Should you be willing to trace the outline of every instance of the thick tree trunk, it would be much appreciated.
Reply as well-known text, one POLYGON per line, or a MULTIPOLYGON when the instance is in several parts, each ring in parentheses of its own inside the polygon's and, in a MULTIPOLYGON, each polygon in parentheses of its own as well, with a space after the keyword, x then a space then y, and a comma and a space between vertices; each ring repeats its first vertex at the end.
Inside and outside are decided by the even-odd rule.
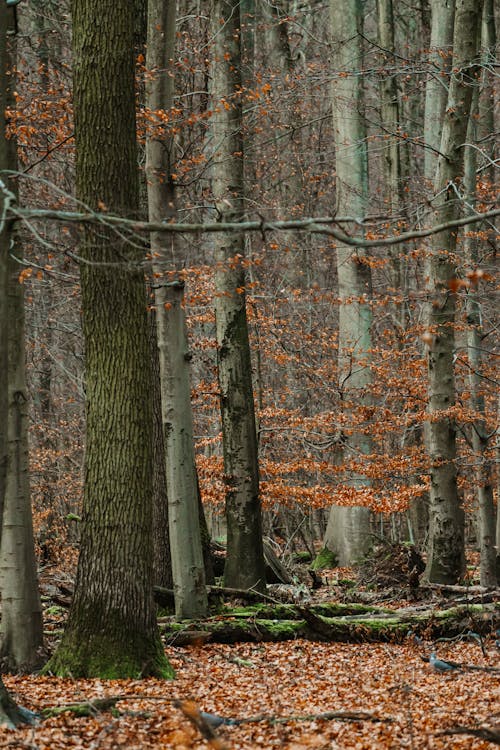
MULTIPOLYGON (((225 585, 237 588, 265 588, 265 569, 262 545, 260 494, 251 361, 245 300, 244 237, 242 233, 216 236, 216 296, 215 301, 219 383, 223 438, 224 470, 226 485, 227 553, 224 577, 225 585)), ((243 218, 244 174, 242 125, 240 24, 239 3, 234 0, 214 0, 212 6, 213 29, 215 37, 212 70, 212 116, 211 135, 216 150, 213 155, 212 186, 217 213, 222 221, 243 218)))
MULTIPOLYGON (((332 106, 335 132, 337 201, 336 210, 339 214, 364 217, 367 208, 368 172, 365 125, 363 116, 361 71, 362 67, 362 52, 360 32, 362 23, 362 9, 359 0, 330 0, 330 22, 332 33, 333 67, 335 72, 332 96, 332 106)), ((340 304, 339 313, 339 342, 338 346, 339 386, 342 394, 344 411, 354 411, 357 406, 370 403, 368 391, 371 377, 369 362, 371 343, 371 310, 365 300, 371 289, 371 276, 369 267, 352 247, 337 243, 337 269, 340 304)), ((370 509, 361 506, 349 507, 332 506, 324 542, 325 547, 335 554, 339 565, 348 565, 360 559, 368 550, 370 538, 370 509)), ((353 453, 370 453, 371 445, 369 434, 353 427, 346 443, 353 453)), ((353 475, 349 481, 355 491, 367 486, 368 480, 360 475, 353 475)))
MULTIPOLYGON (((163 432, 167 478, 169 533, 176 615, 180 620, 206 615, 207 605, 203 556, 201 543, 198 501, 199 495, 194 453, 192 414, 190 396, 189 356, 183 301, 183 283, 164 278, 169 265, 175 272, 178 261, 175 238, 167 238, 158 233, 152 233, 151 238, 157 327, 161 384, 163 432)), ((149 0, 148 20, 147 68, 153 73, 147 82, 147 106, 152 113, 159 109, 167 111, 173 106, 174 79, 172 62, 174 58, 176 6, 174 1, 149 0)), ((171 166, 173 138, 153 132, 148 137, 146 146, 149 217, 150 221, 159 221, 175 214, 171 166)))
MULTIPOLYGON (((102 226, 84 231, 81 270, 83 322, 86 351, 87 430, 83 521, 75 593, 66 629, 61 644, 45 669, 60 675, 109 677, 172 676, 158 633, 152 592, 151 401, 146 299, 140 253, 121 236, 102 226)), ((73 7, 74 91, 75 131, 77 150, 77 193, 80 200, 95 209, 106 207, 122 216, 138 215, 138 187, 135 125, 134 36, 134 6, 126 0, 75 0, 73 7)))
MULTIPOLYGON (((428 328, 431 341, 428 354, 429 422, 427 432, 428 447, 431 463, 430 482, 430 522, 428 560, 426 574, 430 581, 441 583, 455 583, 464 572, 464 516, 458 493, 455 462, 456 454, 456 428, 453 410, 455 403, 455 385, 454 370, 456 289, 453 284, 457 272, 453 257, 456 247, 456 232, 447 231, 433 236, 430 264, 428 328)), ((434 222, 448 221, 458 216, 461 209, 459 193, 464 163, 464 149, 473 88, 477 83, 476 74, 477 35, 480 18, 480 10, 478 0, 457 0, 456 6, 452 70, 447 106, 444 120, 434 187, 434 222)))

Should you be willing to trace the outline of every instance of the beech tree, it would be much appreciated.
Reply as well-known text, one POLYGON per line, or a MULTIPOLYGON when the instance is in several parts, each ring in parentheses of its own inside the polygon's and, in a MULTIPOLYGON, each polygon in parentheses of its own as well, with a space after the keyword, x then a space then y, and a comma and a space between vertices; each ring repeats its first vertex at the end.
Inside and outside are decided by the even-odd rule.
MULTIPOLYGON (((442 583, 456 583, 463 574, 465 565, 464 538, 464 514, 457 488, 456 453, 456 425, 453 411, 456 401, 454 364, 455 338, 456 288, 453 281, 458 276, 453 254, 456 248, 456 232, 446 231, 433 235, 430 263, 428 333, 429 421, 427 433, 428 446, 431 462, 429 547, 426 574, 431 581, 442 583)), ((450 221, 462 210, 459 187, 464 169, 464 148, 474 86, 478 86, 477 71, 478 31, 481 15, 478 0, 457 0, 455 10, 452 69, 434 182, 434 197, 433 202, 435 221, 450 221)))
MULTIPOLYGON (((34 545, 30 487, 28 440, 28 396, 26 374, 24 287, 19 278, 20 268, 18 258, 21 252, 20 234, 10 227, 7 266, 7 299, 6 322, 8 328, 7 385, 8 411, 6 428, 7 446, 5 488, 3 506, 0 560, 0 588, 2 597, 1 642, 0 654, 11 669, 30 670, 40 665, 42 660, 43 628, 34 545)), ((6 191, 5 197, 16 202, 18 197, 17 180, 11 175, 17 170, 16 139, 12 133, 6 144, 7 171, 2 176, 6 191)), ((16 33, 10 35, 7 58, 8 80, 6 87, 6 103, 11 111, 15 112, 15 77, 16 33)))
MULTIPOLYGON (((105 677, 172 676, 159 636, 152 593, 151 416, 149 354, 145 288, 141 264, 141 250, 122 236, 103 227, 85 232, 80 248, 83 328, 85 340, 87 438, 85 460, 85 480, 81 543, 74 597, 62 641, 45 669, 56 674, 105 677)), ((105 207, 125 216, 138 216, 138 183, 135 116, 134 55, 134 5, 125 0, 79 1, 73 2, 74 107, 77 162, 77 196, 91 208, 105 207)))
MULTIPOLYGON (((7 468, 8 382, 8 282, 9 276, 8 271, 12 224, 5 220, 6 203, 12 200, 13 195, 8 186, 8 172, 12 166, 12 144, 7 140, 6 125, 6 109, 11 97, 11 87, 7 73, 9 61, 7 34, 13 27, 13 17, 5 2, 0 2, 0 208, 3 220, 0 226, 0 551, 2 551, 3 523, 5 507, 6 473, 7 468)), ((0 675, 0 723, 12 727, 22 723, 30 722, 33 718, 32 714, 16 704, 9 694, 0 675)))
MULTIPOLYGON (((189 356, 183 301, 183 282, 177 278, 176 267, 179 261, 175 237, 168 238, 158 233, 151 233, 151 242, 161 385, 163 431, 167 477, 169 532, 176 614, 181 619, 200 617, 207 613, 207 598, 198 509, 198 486, 195 463, 190 393, 189 356), (169 280, 167 274, 169 266, 175 277, 169 280)), ((175 43, 176 2, 161 2, 149 0, 148 13, 147 63, 149 75, 146 85, 148 107, 152 116, 151 129, 146 146, 149 217, 151 221, 160 221, 175 214, 172 174, 173 139, 165 135, 165 126, 155 120, 158 111, 169 112, 173 106, 174 76, 173 60, 175 43)))
MULTIPOLYGON (((467 291, 466 306, 468 329, 467 340, 470 369, 469 377, 472 408, 477 416, 471 424, 471 440, 476 468, 476 490, 478 510, 478 531, 480 554, 480 581, 483 586, 495 586, 497 582, 497 552, 495 548, 496 522, 493 488, 493 463, 488 450, 493 434, 488 428, 486 417, 486 407, 482 382, 484 378, 484 361, 482 341, 484 335, 483 314, 479 284, 481 280, 472 275, 470 285, 467 291)), ((481 69, 479 73, 480 86, 474 86, 464 157, 464 186, 466 207, 473 215, 476 210, 476 194, 477 170, 480 163, 488 160, 480 159, 479 132, 486 132, 485 123, 480 123, 481 118, 492 119, 490 72, 488 66, 491 61, 494 41, 491 19, 493 14, 492 2, 486 0, 483 5, 480 53, 481 69)), ((473 275, 481 261, 480 250, 482 242, 476 228, 472 226, 464 228, 464 245, 466 260, 473 275)), ((491 166, 486 162, 486 172, 491 171, 491 166)))
MULTIPOLYGON (((243 232, 216 236, 215 304, 218 372, 223 439, 224 475, 226 490, 227 547, 224 581, 226 586, 243 589, 253 587, 261 590, 265 588, 265 571, 262 540, 259 474, 251 361, 246 310, 244 257, 245 253, 245 239, 243 232)), ((244 215, 244 174, 242 120, 240 4, 232 0, 212 0, 211 13, 214 42, 211 70, 211 94, 213 114, 210 130, 212 154, 212 190, 217 214, 221 221, 242 219, 244 215)))
MULTIPOLYGON (((335 134, 336 181, 336 211, 340 214, 363 218, 367 212, 368 189, 368 164, 362 96, 362 80, 356 72, 362 68, 362 5, 358 0, 330 0, 330 26, 332 34, 333 72, 332 104, 335 134)), ((341 243, 336 243, 337 271, 340 302, 338 355, 339 361, 339 388, 342 395, 342 407, 347 413, 360 403, 369 407, 371 329, 371 313, 368 299, 371 289, 370 269, 361 252, 341 243)), ((354 501, 352 506, 332 506, 323 545, 334 554, 339 565, 346 565, 358 560, 367 552, 370 542, 370 510, 355 502, 367 484, 367 478, 359 474, 351 477, 354 501)), ((353 425, 345 436, 345 451, 369 453, 371 449, 370 432, 361 425, 353 425)))

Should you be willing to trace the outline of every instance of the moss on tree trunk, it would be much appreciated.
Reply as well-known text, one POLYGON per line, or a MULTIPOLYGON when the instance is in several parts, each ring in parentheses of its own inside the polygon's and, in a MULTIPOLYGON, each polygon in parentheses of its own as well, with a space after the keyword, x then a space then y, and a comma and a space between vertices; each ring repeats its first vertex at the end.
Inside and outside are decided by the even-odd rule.
MULTIPOLYGON (((87 423, 84 498, 80 553, 74 597, 68 623, 60 645, 45 670, 60 675, 103 677, 173 676, 158 635, 152 592, 152 530, 150 358, 141 250, 102 224, 98 229, 86 228, 81 246, 82 315, 86 354, 86 411, 87 423)), ((135 117, 134 6, 126 0, 73 0, 73 26, 75 132, 77 151, 77 197, 97 211, 105 208, 132 218, 138 214, 138 188, 135 117)))

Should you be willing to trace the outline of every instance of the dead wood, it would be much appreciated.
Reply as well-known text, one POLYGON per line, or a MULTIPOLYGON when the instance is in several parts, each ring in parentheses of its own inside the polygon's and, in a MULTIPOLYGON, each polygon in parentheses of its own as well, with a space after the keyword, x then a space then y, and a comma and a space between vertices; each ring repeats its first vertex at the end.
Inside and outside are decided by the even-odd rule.
POLYGON ((201 622, 190 624, 189 628, 181 629, 179 623, 161 621, 162 634, 173 645, 204 642, 234 643, 239 642, 277 642, 300 638, 317 641, 357 643, 362 642, 402 642, 409 636, 430 639, 464 637, 472 630, 479 636, 489 635, 500 623, 500 611, 492 605, 477 606, 473 609, 469 606, 457 606, 441 611, 430 608, 406 608, 397 610, 333 603, 307 607, 289 604, 276 606, 261 605, 225 612, 201 622))

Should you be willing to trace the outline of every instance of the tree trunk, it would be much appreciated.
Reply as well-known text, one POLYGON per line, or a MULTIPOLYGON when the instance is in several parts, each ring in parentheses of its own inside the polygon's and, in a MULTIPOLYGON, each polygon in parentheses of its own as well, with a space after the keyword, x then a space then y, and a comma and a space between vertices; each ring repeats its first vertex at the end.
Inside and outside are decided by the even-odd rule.
MULTIPOLYGON (((8 347, 7 377, 8 381, 7 454, 7 466, 3 507, 0 564, 0 587, 2 599, 1 633, 2 639, 0 653, 11 670, 29 671, 38 666, 42 657, 43 629, 34 544, 30 488, 28 436, 28 397, 26 381, 25 343, 24 285, 19 281, 19 265, 10 253, 7 261, 8 275, 7 307, 8 347)), ((13 171, 17 170, 16 138, 11 137, 7 143, 7 156, 8 168, 13 171)), ((10 83, 6 93, 7 106, 15 108, 13 89, 15 79, 13 71, 9 78, 10 83)), ((7 56, 7 67, 14 71, 16 54, 13 35, 7 56)), ((17 185, 11 179, 7 184, 13 195, 17 197, 17 185)), ((10 243, 15 242, 16 235, 10 233, 10 243)), ((23 254, 18 246, 15 255, 23 254)))
POLYGON ((2 597, 2 614, 1 625, 2 643, 0 653, 12 670, 29 671, 40 665, 43 629, 34 544, 30 488, 28 440, 28 396, 26 384, 24 322, 24 287, 19 281, 19 267, 16 261, 9 257, 8 325, 9 329, 8 355, 8 395, 7 450, 8 456, 0 564, 0 586, 2 597))
MULTIPOLYGON (((226 486, 227 552, 224 576, 225 585, 237 588, 265 588, 265 569, 262 544, 260 493, 251 360, 245 299, 244 234, 216 235, 216 296, 215 301, 218 368, 223 437, 224 471, 226 486)), ((236 220, 243 218, 244 173, 242 123, 240 26, 239 3, 234 0, 214 0, 212 7, 214 42, 212 71, 212 116, 211 136, 216 148, 212 170, 212 187, 217 213, 221 221, 236 220)))
MULTIPOLYGON (((2 220, 0 227, 0 528, 3 513, 7 459, 7 421, 8 405, 7 390, 8 336, 7 313, 8 259, 10 245, 11 225, 2 220)), ((0 203, 1 217, 5 212, 6 204, 11 200, 7 187, 7 180, 3 170, 9 170, 9 148, 6 136, 6 118, 8 78, 6 74, 7 66, 7 33, 9 12, 4 1, 0 6, 0 181, 0 203)))
POLYGON ((455 10, 455 0, 430 0, 431 8, 431 29, 430 52, 428 59, 430 73, 426 83, 426 90, 424 114, 424 141, 425 145, 424 160, 424 175, 429 184, 433 184, 435 175, 438 155, 440 150, 443 121, 448 95, 446 83, 448 79, 446 75, 451 66, 454 18, 455 10))
MULTIPOLYGON (((446 231, 433 236, 430 264, 428 328, 430 339, 428 356, 429 420, 427 432, 428 447, 431 463, 430 482, 430 522, 428 560, 426 574, 429 580, 438 583, 456 583, 463 573, 465 565, 464 542, 464 516, 458 493, 456 474, 456 426, 453 411, 455 404, 454 356, 455 352, 456 269, 453 257, 456 247, 456 232, 446 231)), ((449 221, 457 217, 460 211, 459 187, 463 174, 465 141, 470 110, 473 86, 477 85, 475 60, 477 52, 477 35, 480 12, 478 0, 456 0, 452 72, 434 185, 434 223, 449 221)))
MULTIPOLYGON (((390 74, 384 71, 380 82, 381 108, 381 122, 384 136, 383 140, 384 154, 383 164, 384 172, 384 203, 391 222, 396 222, 400 215, 402 204, 401 160, 400 155, 400 136, 397 131, 401 123, 396 70, 396 60, 394 56, 395 43, 394 38, 395 34, 393 8, 393 0, 377 0, 378 42, 384 53, 384 60, 390 68, 394 68, 394 73, 390 74)), ((402 248, 398 246, 390 252, 391 274, 391 285, 394 291, 404 293, 400 256, 402 248)), ((405 303, 396 306, 396 324, 405 329, 405 303)))
MULTIPOLYGON (((165 657, 157 628, 152 591, 151 413, 149 352, 142 252, 103 224, 97 229, 86 228, 81 249, 82 316, 86 350, 87 433, 83 516, 80 553, 74 598, 61 644, 45 669, 59 675, 118 678, 153 675, 171 677, 173 672, 165 657)), ((138 185, 135 124, 134 6, 126 0, 75 0, 73 7, 74 99, 78 198, 93 209, 107 210, 129 217, 138 215, 138 185)))
MULTIPOLYGON (((333 48, 333 69, 341 74, 334 76, 332 103, 335 133, 336 163, 337 212, 341 215, 365 216, 367 207, 368 173, 365 125, 362 110, 362 82, 359 74, 362 69, 362 52, 361 41, 362 9, 360 0, 330 0, 330 20, 333 48)), ((355 411, 356 406, 369 405, 370 397, 368 391, 371 378, 369 363, 371 343, 371 309, 365 301, 371 289, 371 276, 369 267, 351 247, 337 243, 337 269, 340 304, 339 313, 339 385, 345 411, 355 411)), ((360 559, 368 551, 370 536, 370 508, 359 506, 350 507, 332 506, 323 545, 336 555, 338 565, 348 565, 360 559)), ((346 440, 350 451, 357 453, 371 453, 370 435, 353 426, 352 433, 346 440)), ((365 477, 357 474, 351 476, 350 483, 354 490, 362 490, 369 482, 365 477)))
MULTIPOLYGON (((11 237, 11 225, 3 222, 0 226, 0 551, 2 547, 2 531, 5 502, 5 486, 7 461, 8 387, 7 371, 8 357, 8 332, 7 301, 8 259, 11 237)), ((8 64, 7 43, 7 31, 12 25, 12 10, 7 8, 6 3, 0 3, 0 181, 0 209, 3 216, 6 202, 11 199, 6 186, 7 181, 4 171, 9 169, 11 165, 10 147, 6 137, 6 122, 5 115, 8 98, 8 78, 6 74, 8 64)), ((11 728, 28 720, 28 712, 17 706, 10 696, 0 675, 0 725, 5 725, 11 728)))
POLYGON ((153 519, 153 576, 155 585, 167 588, 172 588, 173 584, 168 521, 168 496, 166 478, 166 462, 161 397, 161 381, 158 346, 156 311, 150 310, 150 347, 152 363, 152 381, 153 423, 153 470, 152 475, 153 519))
MULTIPOLYGON (((488 434, 486 419, 486 407, 483 392, 483 362, 482 349, 483 329, 482 322, 483 318, 477 280, 472 282, 467 291, 467 322, 469 327, 467 333, 469 368, 469 379, 471 394, 470 406, 479 417, 474 419, 471 434, 474 457, 479 516, 480 578, 481 585, 491 587, 496 585, 495 510, 493 492, 493 465, 488 453, 488 447, 492 436, 488 434)), ((479 120, 479 98, 488 91, 487 76, 487 66, 490 61, 489 36, 490 29, 486 19, 489 10, 487 2, 483 8, 481 50, 481 58, 484 68, 481 78, 481 92, 478 88, 474 89, 467 134, 467 143, 472 145, 465 149, 464 176, 464 184, 467 206, 474 214, 476 199, 476 173, 478 161, 478 152, 475 146, 478 140, 479 120)), ((478 230, 474 225, 464 227, 466 262, 473 271, 479 268, 483 252, 479 248, 478 230)))
MULTIPOLYGON (((160 369, 161 377, 162 413, 166 463, 170 544, 176 615, 179 620, 204 616, 207 611, 204 566, 200 532, 198 501, 198 486, 195 463, 192 415, 190 396, 189 357, 183 300, 183 282, 165 280, 167 262, 173 263, 174 272, 178 261, 175 240, 152 232, 151 239, 160 369)), ((147 106, 152 113, 159 109, 169 111, 173 105, 174 82, 172 61, 174 56, 176 3, 149 0, 148 19, 147 68, 153 72, 147 83, 147 106)), ((172 137, 151 132, 146 145, 149 217, 150 221, 161 221, 167 212, 169 216, 175 215, 172 175, 172 137)))

